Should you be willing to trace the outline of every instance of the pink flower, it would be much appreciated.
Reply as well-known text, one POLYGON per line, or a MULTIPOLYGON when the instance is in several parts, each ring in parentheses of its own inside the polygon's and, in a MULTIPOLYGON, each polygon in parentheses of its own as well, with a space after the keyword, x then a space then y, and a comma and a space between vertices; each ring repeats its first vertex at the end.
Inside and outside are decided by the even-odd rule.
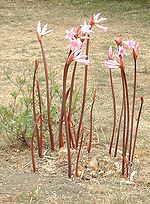
POLYGON ((70 31, 66 30, 66 32, 65 39, 72 40, 74 37, 76 33, 75 34, 74 29, 73 27, 70 31))
POLYGON ((98 24, 105 22, 107 19, 108 18, 99 18, 100 14, 100 13, 96 14, 93 14, 93 15, 90 20, 90 23, 93 28, 94 24, 97 28, 104 32, 107 32, 108 28, 104 26, 98 24))
POLYGON ((109 61, 104 61, 105 66, 110 69, 120 68, 118 67, 120 67, 120 63, 116 60, 107 60, 109 61))
POLYGON ((126 40, 128 41, 123 41, 124 47, 127 49, 134 48, 135 46, 135 42, 132 40, 126 40))
POLYGON ((43 28, 41 28, 41 24, 40 21, 38 21, 37 26, 37 35, 39 42, 41 39, 41 37, 53 31, 54 30, 47 30, 47 24, 45 24, 43 28))
POLYGON ((75 38, 74 38, 70 40, 69 46, 70 50, 74 51, 82 49, 85 47, 84 43, 82 42, 81 41, 78 37, 77 39, 75 38))
POLYGON ((93 24, 95 25, 95 24, 98 24, 101 23, 107 20, 107 18, 99 18, 100 15, 100 13, 97 14, 93 14, 93 16, 91 17, 90 22, 93 25, 93 24), (99 19, 98 18, 99 18, 99 19))
POLYGON ((113 55, 112 46, 110 46, 108 52, 108 59, 111 60, 113 55))
POLYGON ((88 25, 85 20, 83 25, 80 25, 82 33, 85 34, 89 34, 94 31, 91 30, 91 25, 88 25))
POLYGON ((87 59, 87 55, 82 55, 81 50, 77 50, 77 51, 72 52, 69 57, 68 59, 68 63, 71 64, 72 61, 75 61, 85 65, 89 65, 89 60, 87 59))
POLYGON ((138 41, 133 49, 133 54, 134 60, 136 60, 138 56, 139 48, 140 47, 138 41))
POLYGON ((119 48, 118 55, 122 57, 124 57, 124 55, 127 55, 125 49, 121 46, 119 46, 119 48))
POLYGON ((97 28, 103 32, 107 32, 108 31, 108 27, 103 26, 96 24, 95 24, 97 28))

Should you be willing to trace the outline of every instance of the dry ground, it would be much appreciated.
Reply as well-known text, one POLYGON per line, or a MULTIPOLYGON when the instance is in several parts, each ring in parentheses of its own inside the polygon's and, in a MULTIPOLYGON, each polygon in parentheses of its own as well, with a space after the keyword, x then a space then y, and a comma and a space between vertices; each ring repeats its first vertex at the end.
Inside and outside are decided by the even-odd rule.
MULTIPOLYGON (((49 28, 55 31, 45 38, 45 42, 47 53, 48 61, 52 71, 57 70, 58 74, 58 81, 61 81, 62 75, 62 70, 67 53, 67 44, 64 39, 65 30, 82 24, 84 20, 88 20, 92 13, 101 12, 103 16, 109 18, 106 24, 109 28, 109 32, 104 34, 96 31, 92 36, 92 41, 90 47, 90 58, 91 63, 89 71, 89 91, 93 90, 94 86, 97 90, 97 100, 95 104, 93 120, 95 136, 93 153, 89 158, 87 154, 83 160, 89 164, 90 159, 99 157, 99 164, 94 177, 91 176, 93 169, 89 168, 89 176, 85 169, 85 176, 83 180, 73 178, 69 180, 66 176, 66 164, 64 159, 60 157, 59 153, 47 153, 43 160, 38 160, 38 170, 34 175, 31 171, 31 167, 30 154, 29 150, 8 147, 3 140, 0 144, 0 203, 94 203, 123 203, 142 203, 146 204, 150 203, 150 147, 149 143, 150 137, 150 113, 149 109, 150 99, 150 72, 149 47, 150 43, 149 36, 149 32, 150 20, 149 16, 150 10, 148 0, 142 3, 138 3, 125 1, 121 3, 114 1, 99 3, 96 1, 71 1, 67 0, 63 1, 40 1, 28 0, 8 1, 0 0, 0 23, 1 27, 0 38, 0 54, 1 58, 0 63, 0 96, 2 105, 10 102, 10 93, 15 87, 7 81, 6 82, 4 71, 7 70, 14 76, 21 74, 27 69, 32 67, 35 58, 40 57, 39 46, 36 39, 35 30, 37 21, 39 20, 44 23, 48 23, 49 28), (138 173, 134 184, 127 184, 117 171, 117 167, 113 164, 119 160, 114 160, 108 156, 108 146, 112 124, 112 104, 108 74, 102 62, 105 60, 107 48, 110 44, 114 44, 115 37, 121 34, 126 39, 133 39, 140 42, 140 55, 138 63, 138 97, 144 96, 144 107, 141 119, 137 144, 135 163, 135 169, 138 173), (108 167, 104 171, 101 165, 101 163, 108 167)), ((132 82, 131 68, 126 70, 129 78, 129 82, 132 82)), ((114 75, 116 84, 121 79, 117 71, 114 75)), ((79 85, 82 80, 81 69, 77 74, 79 85)), ((121 91, 120 87, 116 86, 117 94, 119 97, 121 91)), ((127 62, 129 68, 133 66, 131 62, 127 62)))

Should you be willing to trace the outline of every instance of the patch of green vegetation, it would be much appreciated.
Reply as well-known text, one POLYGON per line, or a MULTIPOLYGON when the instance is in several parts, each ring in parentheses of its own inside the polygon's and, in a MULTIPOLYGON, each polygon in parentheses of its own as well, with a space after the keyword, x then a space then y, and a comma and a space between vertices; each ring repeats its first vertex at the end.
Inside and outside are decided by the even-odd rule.
POLYGON ((42 193, 39 188, 36 189, 30 192, 24 192, 19 195, 18 201, 24 204, 28 204, 28 203, 32 204, 41 202, 42 196, 43 196, 42 193))

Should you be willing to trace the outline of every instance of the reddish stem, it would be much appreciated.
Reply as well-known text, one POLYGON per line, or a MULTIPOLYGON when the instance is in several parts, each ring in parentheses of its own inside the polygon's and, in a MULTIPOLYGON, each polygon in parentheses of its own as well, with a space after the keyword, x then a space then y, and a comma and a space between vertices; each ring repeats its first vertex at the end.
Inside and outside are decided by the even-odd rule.
POLYGON ((75 75, 77 64, 77 62, 75 62, 74 67, 72 74, 71 83, 70 97, 69 106, 69 114, 71 117, 72 107, 72 103, 73 93, 74 83, 75 79, 75 75))
POLYGON ((142 96, 141 99, 141 103, 139 112, 137 121, 136 130, 134 138, 133 148, 132 152, 131 161, 133 162, 134 155, 136 143, 138 130, 140 118, 143 105, 143 101, 144 103, 143 98, 142 96))
POLYGON ((36 81, 38 96, 39 107, 40 113, 40 134, 39 138, 40 146, 41 156, 43 156, 42 151, 42 136, 43 128, 42 113, 42 108, 41 97, 39 84, 38 80, 36 81))
POLYGON ((123 108, 123 103, 122 101, 122 106, 120 116, 118 128, 117 135, 116 144, 115 148, 115 152, 114 157, 118 156, 117 155, 117 153, 119 141, 120 134, 121 126, 122 119, 124 107, 123 108))
POLYGON ((63 137, 62 129, 63 121, 63 117, 67 114, 65 113, 66 111, 66 86, 67 76, 69 65, 67 61, 66 62, 65 67, 64 67, 63 82, 63 86, 62 101, 61 114, 59 124, 59 148, 63 147, 64 146, 63 137))
POLYGON ((112 134, 110 146, 109 151, 110 156, 111 154, 111 152, 114 138, 116 125, 116 99, 114 89, 113 82, 112 73, 111 68, 109 73, 110 73, 111 90, 112 92, 113 103, 113 107, 114 113, 113 111, 114 115, 114 122, 112 134))
POLYGON ((71 178, 72 171, 71 170, 71 159, 70 144, 69 130, 68 127, 68 116, 66 112, 67 111, 64 112, 65 124, 66 136, 67 148, 68 162, 68 178, 71 178))
POLYGON ((93 119, 92 121, 93 117, 93 109, 95 101, 96 95, 96 89, 94 92, 93 99, 91 107, 90 118, 90 136, 88 148, 88 153, 90 153, 92 145, 92 141, 93 129, 93 119))
POLYGON ((84 133, 84 128, 82 126, 82 134, 80 143, 79 150, 77 155, 76 168, 76 177, 78 177, 78 167, 80 154, 82 146, 84 133))
POLYGON ((125 152, 125 157, 126 155, 127 150, 128 146, 128 142, 129 132, 130 119, 129 106, 129 102, 128 89, 126 75, 123 69, 123 73, 125 88, 126 99, 126 103, 127 107, 126 105, 127 115, 127 122, 126 133, 126 137, 125 152))
MULTIPOLYGON (((80 131, 83 120, 83 116, 84 112, 86 99, 87 85, 87 79, 88 69, 88 65, 85 65, 84 81, 84 89, 83 96, 82 105, 80 119, 78 128, 77 133, 76 147, 78 147, 78 144, 80 135, 80 131)), ((86 52, 87 58, 88 60, 89 46, 89 39, 87 39, 86 48, 86 52)))
POLYGON ((39 157, 42 157, 41 148, 40 147, 39 132, 38 125, 36 123, 36 115, 35 100, 35 82, 36 74, 38 66, 38 62, 39 61, 35 60, 35 66, 33 78, 33 82, 32 93, 32 98, 33 112, 35 126, 35 130, 37 141, 38 147, 38 151, 39 157))
POLYGON ((133 130, 134 118, 135 106, 136 92, 136 58, 134 61, 134 75, 133 90, 133 94, 132 109, 131 124, 130 140, 129 145, 129 157, 128 158, 130 164, 131 156, 132 143, 133 135, 133 130))
POLYGON ((69 121, 68 125, 70 138, 72 145, 72 147, 75 148, 75 143, 74 143, 72 134, 71 129, 71 121, 72 109, 72 105, 73 91, 75 78, 75 74, 77 65, 77 62, 75 62, 74 67, 72 74, 71 83, 70 96, 69 100, 70 98, 69 103, 69 117, 68 115, 69 121))
POLYGON ((122 175, 124 175, 125 165, 125 140, 126 126, 126 104, 125 89, 124 78, 122 70, 121 71, 122 81, 123 95, 123 101, 124 113, 124 117, 123 132, 122 147, 122 175))
MULTIPOLYGON (((71 128, 71 123, 72 125, 71 120, 71 118, 69 114, 68 115, 68 127, 70 140, 70 147, 73 146, 71 147, 75 148, 75 144, 73 138, 71 128)), ((74 136, 74 138, 75 138, 75 137, 74 136)))
POLYGON ((34 152, 34 141, 35 127, 32 135, 31 144, 31 151, 32 165, 33 171, 34 173, 36 169, 35 166, 34 152))
POLYGON ((42 53, 44 66, 45 72, 46 88, 47 108, 48 125, 49 129, 50 139, 50 146, 52 151, 54 151, 54 140, 52 130, 52 125, 50 111, 50 99, 49 88, 48 73, 48 68, 46 58, 44 49, 43 44, 41 39, 39 42, 41 47, 41 51, 42 53))

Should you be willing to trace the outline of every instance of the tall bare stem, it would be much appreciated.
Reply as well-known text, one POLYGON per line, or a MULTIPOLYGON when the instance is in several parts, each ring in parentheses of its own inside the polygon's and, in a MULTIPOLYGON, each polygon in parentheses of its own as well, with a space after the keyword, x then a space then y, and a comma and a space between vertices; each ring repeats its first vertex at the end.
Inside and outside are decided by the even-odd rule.
POLYGON ((76 177, 78 177, 78 167, 80 155, 81 150, 83 141, 84 131, 84 127, 82 127, 82 134, 79 148, 77 156, 76 167, 76 177))
POLYGON ((125 171, 125 140, 126 126, 126 104, 125 89, 124 78, 122 70, 121 71, 122 81, 123 95, 123 100, 124 114, 123 128, 123 132, 122 147, 122 175, 124 175, 125 171))
POLYGON ((110 68, 109 75, 110 73, 110 79, 111 87, 113 102, 113 107, 114 113, 113 111, 114 115, 114 121, 112 135, 110 144, 109 153, 111 156, 111 152, 114 138, 116 126, 116 100, 114 88, 112 74, 112 72, 110 68))
POLYGON ((48 73, 48 68, 46 59, 44 47, 42 41, 43 40, 39 40, 39 41, 41 48, 41 49, 43 60, 45 72, 46 88, 47 108, 48 123, 50 138, 50 146, 52 151, 54 151, 54 140, 52 130, 52 125, 50 111, 50 99, 49 88, 48 73))
POLYGON ((42 136, 43 128, 42 113, 42 108, 41 97, 39 84, 38 80, 36 81, 38 96, 39 107, 40 113, 40 131, 39 140, 40 144, 41 156, 43 156, 42 151, 42 136))
POLYGON ((141 103, 139 112, 137 121, 136 130, 134 138, 133 148, 132 152, 131 161, 133 162, 134 155, 136 143, 138 130, 140 118, 143 105, 144 99, 143 101, 143 97, 141 97, 141 103))
POLYGON ((34 128, 31 141, 31 152, 32 166, 33 171, 34 173, 36 169, 35 166, 34 152, 34 138, 35 132, 35 128, 34 128))
POLYGON ((69 122, 68 126, 69 124, 69 131, 70 139, 72 143, 73 148, 75 148, 75 143, 74 143, 72 134, 71 129, 71 124, 72 110, 72 104, 73 92, 74 86, 75 76, 77 64, 77 62, 75 62, 73 72, 72 73, 71 84, 70 88, 71 87, 70 91, 69 106, 69 115, 68 116, 69 122))
POLYGON ((134 118, 135 106, 136 92, 136 58, 134 61, 134 75, 133 90, 133 95, 132 108, 131 123, 130 137, 129 146, 129 156, 128 159, 130 163, 131 158, 131 154, 132 144, 133 134, 133 130, 134 118))
MULTIPOLYGON (((77 133, 76 147, 78 147, 78 145, 80 134, 81 124, 82 126, 84 112, 86 99, 87 85, 87 79, 88 69, 88 65, 85 65, 84 81, 84 89, 83 94, 82 105, 80 119, 78 128, 77 133)), ((89 39, 87 39, 86 48, 86 53, 88 59, 89 47, 89 39)))
POLYGON ((40 146, 39 133, 38 124, 36 122, 36 114, 35 99, 35 82, 37 69, 39 65, 38 60, 35 60, 35 66, 33 78, 33 85, 32 90, 33 88, 32 93, 32 99, 33 111, 34 121, 35 127, 36 139, 37 137, 38 151, 39 157, 42 157, 41 147, 40 146))
POLYGON ((122 100, 122 106, 120 116, 118 127, 117 135, 116 142, 115 150, 114 157, 118 156, 117 155, 118 146, 119 142, 120 133, 122 120, 123 113, 124 107, 123 106, 124 104, 122 100))
POLYGON ((63 119, 65 115, 66 109, 66 88, 67 88, 66 86, 67 76, 69 65, 67 61, 66 60, 65 68, 64 66, 63 81, 63 86, 62 99, 62 103, 61 112, 59 124, 59 148, 63 147, 64 146, 63 137, 62 127, 63 123, 63 119))
POLYGON ((92 145, 92 141, 93 129, 93 109, 95 101, 96 95, 96 89, 94 92, 93 99, 91 107, 90 118, 90 135, 88 149, 88 153, 90 153, 92 145))

